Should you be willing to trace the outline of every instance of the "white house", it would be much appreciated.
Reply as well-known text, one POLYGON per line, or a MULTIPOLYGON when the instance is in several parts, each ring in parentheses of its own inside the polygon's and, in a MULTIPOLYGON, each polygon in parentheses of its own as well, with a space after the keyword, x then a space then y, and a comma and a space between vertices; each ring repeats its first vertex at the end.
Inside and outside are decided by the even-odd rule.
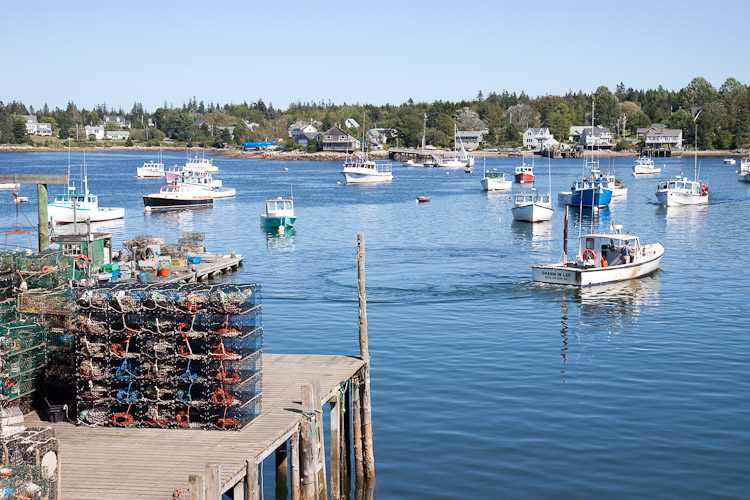
POLYGON ((296 122, 288 128, 289 137, 296 139, 298 135, 310 133, 314 134, 318 132, 318 130, 314 124, 316 122, 312 121, 306 122, 300 121, 296 122))
POLYGON ((28 135, 48 136, 52 135, 52 123, 42 123, 38 122, 36 115, 22 115, 25 120, 26 130, 28 135))
POLYGON ((588 126, 570 126, 569 141, 572 143, 579 143, 587 147, 591 147, 610 148, 614 146, 610 129, 600 125, 594 127, 588 126))
POLYGON ((106 137, 107 139, 116 140, 127 140, 130 136, 130 132, 128 131, 106 131, 106 137))
POLYGON ((534 149, 538 149, 542 147, 542 145, 547 139, 554 138, 548 128, 543 127, 541 128, 528 128, 523 135, 523 147, 534 149))
POLYGON ((87 138, 91 135, 94 135, 96 140, 103 140, 105 135, 104 126, 85 126, 85 134, 87 138))
POLYGON ((359 125, 357 121, 352 118, 347 118, 344 123, 345 128, 359 128, 359 125))
POLYGON ((119 116, 115 115, 105 115, 104 119, 104 123, 115 123, 121 128, 131 128, 131 121, 119 116))
POLYGON ((683 134, 681 129, 669 129, 662 125, 662 127, 651 127, 645 134, 645 147, 648 149, 682 149, 683 134))

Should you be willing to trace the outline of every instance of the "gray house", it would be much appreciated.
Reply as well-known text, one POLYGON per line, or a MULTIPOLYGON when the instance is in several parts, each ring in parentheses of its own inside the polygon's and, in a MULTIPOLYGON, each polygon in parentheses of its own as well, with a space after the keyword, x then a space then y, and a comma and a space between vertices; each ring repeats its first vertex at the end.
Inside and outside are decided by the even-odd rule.
POLYGON ((316 140, 318 138, 324 135, 320 132, 304 132, 296 135, 294 140, 299 146, 306 147, 316 140))
POLYGON ((324 133, 323 138, 323 151, 333 151, 342 152, 353 151, 359 147, 359 141, 344 131, 338 126, 336 125, 324 133))

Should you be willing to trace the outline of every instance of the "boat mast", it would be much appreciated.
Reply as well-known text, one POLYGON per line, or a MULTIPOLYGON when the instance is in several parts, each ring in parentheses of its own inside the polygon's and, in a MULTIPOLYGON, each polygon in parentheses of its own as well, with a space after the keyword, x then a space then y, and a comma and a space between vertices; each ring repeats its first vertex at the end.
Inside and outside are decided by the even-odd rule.
POLYGON ((697 150, 697 120, 702 112, 702 108, 698 110, 693 120, 695 124, 694 153, 694 170, 695 180, 698 181, 698 173, 697 150))

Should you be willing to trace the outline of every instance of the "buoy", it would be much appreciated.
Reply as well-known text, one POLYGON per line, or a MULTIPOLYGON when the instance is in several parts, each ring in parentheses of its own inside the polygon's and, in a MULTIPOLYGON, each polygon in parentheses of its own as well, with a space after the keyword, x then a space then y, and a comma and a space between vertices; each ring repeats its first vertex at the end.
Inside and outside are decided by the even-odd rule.
POLYGON ((337 185, 340 185, 342 183, 339 181, 338 180, 337 185))
POLYGON ((278 232, 281 234, 285 233, 285 227, 282 225, 281 224, 278 228, 278 232))
POLYGON ((501 222, 502 220, 502 218, 500 217, 498 217, 498 222, 501 222))
POLYGON ((286 168, 283 168, 284 171, 288 171, 288 168, 284 167, 286 168))
POLYGON ((151 207, 150 206, 146 206, 145 208, 145 212, 149 212, 151 211, 151 207))

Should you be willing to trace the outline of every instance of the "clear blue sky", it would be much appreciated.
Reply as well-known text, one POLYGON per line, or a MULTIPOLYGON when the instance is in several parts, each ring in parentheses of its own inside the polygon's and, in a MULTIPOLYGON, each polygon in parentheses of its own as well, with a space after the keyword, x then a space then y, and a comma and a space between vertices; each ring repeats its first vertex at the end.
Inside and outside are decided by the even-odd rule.
POLYGON ((223 103, 262 100, 283 109, 296 100, 348 103, 400 104, 410 98, 419 101, 474 99, 478 92, 523 91, 532 96, 564 93, 569 89, 589 92, 604 84, 612 90, 621 80, 627 87, 680 89, 701 75, 718 88, 729 76, 750 84, 750 55, 747 28, 750 1, 655 2, 467 1, 390 1, 355 2, 281 1, 139 1, 110 2, 8 1, 2 7, 4 51, 0 83, 0 101, 18 100, 36 106, 64 107, 69 99, 87 109, 103 102, 129 111, 136 100, 152 111, 166 101, 178 106, 192 98, 223 103))

